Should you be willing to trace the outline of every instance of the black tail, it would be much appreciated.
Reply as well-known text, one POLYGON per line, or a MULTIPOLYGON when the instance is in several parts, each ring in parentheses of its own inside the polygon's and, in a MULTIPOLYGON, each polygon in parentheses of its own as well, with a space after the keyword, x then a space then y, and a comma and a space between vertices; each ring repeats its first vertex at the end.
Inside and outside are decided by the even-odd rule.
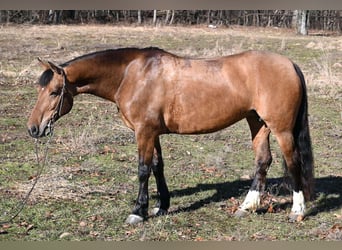
POLYGON ((308 119, 308 105, 306 85, 305 80, 303 74, 298 65, 293 64, 296 72, 301 81, 302 89, 302 99, 300 107, 294 129, 294 136, 295 144, 299 158, 299 161, 301 169, 301 183, 302 181, 304 195, 306 200, 310 200, 313 196, 314 182, 314 163, 311 142, 308 119))

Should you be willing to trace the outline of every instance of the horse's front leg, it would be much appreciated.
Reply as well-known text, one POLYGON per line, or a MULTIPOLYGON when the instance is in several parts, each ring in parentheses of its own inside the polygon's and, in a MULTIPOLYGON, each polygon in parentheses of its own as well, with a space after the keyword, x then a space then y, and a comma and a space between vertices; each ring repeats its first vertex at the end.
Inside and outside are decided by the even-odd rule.
POLYGON ((126 223, 131 224, 136 224, 143 221, 147 219, 148 215, 149 196, 148 191, 148 183, 151 172, 154 147, 154 137, 149 136, 142 134, 137 133, 136 138, 137 136, 139 159, 138 173, 139 185, 139 191, 135 206, 131 214, 127 217, 126 223))
POLYGON ((158 136, 155 141, 155 151, 154 153, 152 169, 156 180, 158 195, 158 201, 152 212, 154 215, 158 216, 166 214, 169 208, 170 204, 170 196, 164 175, 164 166, 162 157, 162 153, 159 138, 158 136))
POLYGON ((136 224, 143 221, 147 219, 148 215, 148 206, 149 202, 148 187, 148 182, 150 175, 151 170, 151 166, 147 165, 146 165, 141 161, 139 160, 138 172, 139 180, 139 191, 135 206, 128 218, 127 217, 126 223, 131 224, 136 224))

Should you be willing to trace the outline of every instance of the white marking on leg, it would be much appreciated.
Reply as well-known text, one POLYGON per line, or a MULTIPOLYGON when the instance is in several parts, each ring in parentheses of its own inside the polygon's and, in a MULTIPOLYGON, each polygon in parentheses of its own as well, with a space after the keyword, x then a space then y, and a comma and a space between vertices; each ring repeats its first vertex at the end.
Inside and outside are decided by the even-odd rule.
POLYGON ((152 209, 152 213, 155 217, 159 211, 159 209, 160 208, 156 207, 152 209))
POLYGON ((133 214, 130 214, 126 220, 126 223, 132 225, 139 224, 137 223, 143 222, 144 219, 141 216, 133 214))
POLYGON ((291 211, 293 213, 297 215, 304 215, 305 209, 305 205, 304 196, 302 191, 297 192, 293 191, 293 205, 291 211))
POLYGON ((239 207, 239 209, 245 210, 249 210, 254 211, 257 209, 260 204, 260 192, 255 190, 249 190, 249 191, 244 201, 239 207))

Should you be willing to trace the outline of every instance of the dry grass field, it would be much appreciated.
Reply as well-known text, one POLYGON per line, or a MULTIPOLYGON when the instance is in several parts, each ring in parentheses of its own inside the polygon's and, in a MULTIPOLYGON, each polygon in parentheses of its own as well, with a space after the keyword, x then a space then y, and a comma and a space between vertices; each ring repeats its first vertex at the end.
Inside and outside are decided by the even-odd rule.
MULTIPOLYGON (((222 240, 226 241, 323 240, 342 240, 342 37, 313 35, 304 37, 295 35, 292 30, 235 27, 212 29, 205 27, 126 27, 91 25, 61 26, 0 26, 0 186, 0 240, 157 240, 222 240), (126 225, 124 221, 131 210, 138 191, 137 166, 137 152, 133 133, 122 124, 114 104, 93 96, 86 95, 75 98, 73 110, 56 124, 55 133, 50 143, 47 164, 23 211, 12 221, 5 223, 16 211, 16 207, 29 191, 37 177, 38 168, 35 157, 35 141, 27 134, 26 123, 36 99, 35 83, 42 71, 36 60, 37 56, 59 64, 87 53, 111 48, 156 46, 182 56, 197 57, 214 57, 236 53, 251 49, 272 51, 288 56, 302 68, 307 82, 309 101, 309 119, 315 160, 316 194, 314 201, 308 203, 308 215, 303 222, 289 223, 286 218, 290 210, 291 194, 284 186, 281 153, 272 137, 273 162, 268 175, 267 191, 264 195, 263 208, 242 219, 233 218, 233 211, 243 199, 250 186, 254 170, 250 136, 247 123, 243 121, 216 133, 194 136, 165 135, 161 137, 165 163, 165 173, 171 194, 171 206, 169 215, 154 218, 135 226, 126 225)), ((151 177, 150 193, 152 206, 156 193, 156 185, 151 177)), ((40 149, 44 148, 44 139, 40 149)))

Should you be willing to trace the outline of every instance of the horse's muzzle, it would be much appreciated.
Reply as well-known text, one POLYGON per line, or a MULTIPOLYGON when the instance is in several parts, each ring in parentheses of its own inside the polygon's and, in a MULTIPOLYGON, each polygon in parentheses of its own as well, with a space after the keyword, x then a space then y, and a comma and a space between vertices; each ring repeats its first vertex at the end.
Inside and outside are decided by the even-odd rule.
POLYGON ((53 122, 51 121, 47 123, 46 126, 40 127, 36 125, 33 125, 28 128, 28 132, 30 136, 34 138, 38 138, 50 135, 51 133, 52 135, 53 130, 52 126, 53 122))
POLYGON ((39 134, 40 134, 39 131, 39 127, 36 125, 34 125, 28 128, 28 132, 30 136, 36 138, 40 137, 39 134))

